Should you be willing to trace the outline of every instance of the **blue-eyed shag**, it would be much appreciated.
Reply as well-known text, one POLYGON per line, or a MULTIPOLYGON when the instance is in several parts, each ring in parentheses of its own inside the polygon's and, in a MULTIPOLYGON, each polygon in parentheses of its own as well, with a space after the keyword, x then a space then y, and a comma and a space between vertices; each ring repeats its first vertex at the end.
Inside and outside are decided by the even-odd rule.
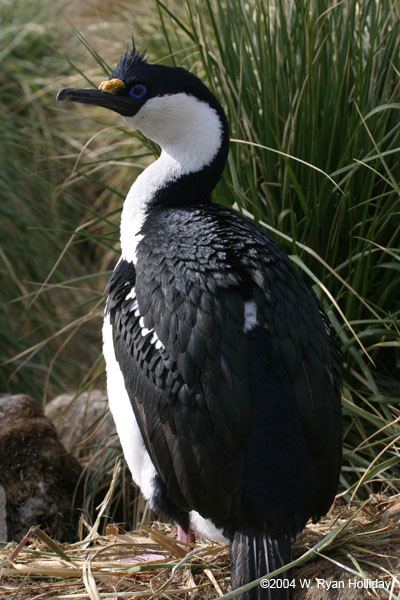
MULTIPOLYGON (((111 77, 95 90, 65 88, 56 98, 104 107, 123 115, 124 121, 161 146, 161 155, 136 178, 124 202, 121 220, 121 256, 109 282, 103 334, 109 402, 130 472, 154 511, 171 517, 188 536, 191 529, 211 540, 230 542, 232 585, 234 589, 290 562, 290 539, 301 531, 309 518, 317 520, 328 511, 337 489, 341 458, 340 399, 341 379, 339 354, 325 316, 284 252, 261 229, 232 210, 212 202, 212 192, 222 174, 230 146, 226 115, 213 94, 196 76, 182 68, 151 64, 132 47, 120 60, 111 77)), ((280 575, 280 585, 266 590, 259 586, 240 596, 241 600, 289 599, 291 587, 281 583, 288 574, 280 575)))

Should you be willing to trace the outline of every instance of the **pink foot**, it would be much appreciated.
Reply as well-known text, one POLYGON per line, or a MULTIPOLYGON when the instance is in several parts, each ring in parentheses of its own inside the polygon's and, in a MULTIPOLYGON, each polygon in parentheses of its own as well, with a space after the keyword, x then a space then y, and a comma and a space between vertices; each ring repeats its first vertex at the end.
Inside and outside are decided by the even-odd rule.
POLYGON ((181 526, 177 525, 177 538, 178 542, 182 542, 186 543, 191 544, 195 543, 195 536, 193 530, 189 528, 187 533, 183 530, 181 526))

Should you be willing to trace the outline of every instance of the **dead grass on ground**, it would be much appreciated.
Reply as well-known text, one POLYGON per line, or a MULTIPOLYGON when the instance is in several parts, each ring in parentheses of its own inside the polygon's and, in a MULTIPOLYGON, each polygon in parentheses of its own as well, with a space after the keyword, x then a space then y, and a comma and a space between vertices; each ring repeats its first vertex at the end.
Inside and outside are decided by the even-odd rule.
MULTIPOLYGON (((138 530, 127 533, 120 532, 116 525, 108 525, 106 535, 98 535, 93 527, 86 538, 73 544, 57 544, 35 527, 21 544, 9 543, 0 548, 0 600, 73 600, 132 599, 206 600, 222 597, 230 591, 229 574, 229 550, 227 545, 221 545, 199 540, 193 546, 177 544, 175 528, 164 523, 154 522, 151 527, 141 526, 138 530)), ((299 566, 295 569, 296 585, 294 599, 321 600, 333 598, 340 600, 357 600, 365 598, 398 598, 400 587, 400 496, 390 498, 373 496, 361 506, 348 508, 335 507, 329 516, 314 525, 309 525, 294 544, 293 556, 299 566), (386 581, 386 590, 369 588, 350 588, 347 582, 357 580, 386 581), (317 585, 317 578, 326 581, 345 581, 344 589, 327 589, 317 585), (300 580, 311 580, 310 588, 301 588, 300 580)))

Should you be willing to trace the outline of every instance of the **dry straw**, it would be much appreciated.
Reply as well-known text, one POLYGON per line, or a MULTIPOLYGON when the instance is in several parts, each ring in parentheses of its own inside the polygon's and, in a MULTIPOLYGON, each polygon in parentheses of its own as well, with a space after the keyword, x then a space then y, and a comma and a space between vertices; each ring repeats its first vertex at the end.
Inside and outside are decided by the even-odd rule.
MULTIPOLYGON (((194 546, 177 543, 174 527, 157 522, 150 527, 142 525, 138 530, 128 533, 120 532, 117 525, 108 525, 106 535, 98 535, 94 526, 86 538, 73 544, 59 544, 52 540, 38 528, 33 528, 20 544, 9 543, 0 550, 0 598, 12 600, 54 600, 153 599, 209 600, 213 598, 232 598, 229 582, 229 551, 227 545, 220 545, 198 540, 194 546)), ((317 578, 326 582, 343 581, 345 587, 339 591, 341 600, 356 598, 383 598, 398 599, 400 590, 400 498, 371 497, 362 506, 345 509, 336 507, 329 516, 316 525, 309 525, 294 545, 294 557, 296 584, 294 599, 322 600, 335 597, 332 592, 317 586, 317 578), (348 583, 367 580, 385 582, 385 589, 362 588, 356 589, 348 583), (299 581, 310 581, 310 588, 302 588, 299 581)))

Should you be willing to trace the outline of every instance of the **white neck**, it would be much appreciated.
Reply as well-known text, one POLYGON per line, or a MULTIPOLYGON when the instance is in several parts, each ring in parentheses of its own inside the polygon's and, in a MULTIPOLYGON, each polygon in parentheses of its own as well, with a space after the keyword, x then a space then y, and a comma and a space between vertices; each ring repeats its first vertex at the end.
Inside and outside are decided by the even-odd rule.
POLYGON ((197 172, 212 162, 222 143, 222 124, 217 112, 206 103, 184 93, 153 98, 147 101, 134 117, 126 117, 125 121, 161 146, 162 151, 160 157, 141 173, 131 187, 124 203, 121 219, 121 246, 123 259, 136 264, 136 246, 143 237, 140 232, 146 216, 146 210, 157 191, 186 174, 197 172))

